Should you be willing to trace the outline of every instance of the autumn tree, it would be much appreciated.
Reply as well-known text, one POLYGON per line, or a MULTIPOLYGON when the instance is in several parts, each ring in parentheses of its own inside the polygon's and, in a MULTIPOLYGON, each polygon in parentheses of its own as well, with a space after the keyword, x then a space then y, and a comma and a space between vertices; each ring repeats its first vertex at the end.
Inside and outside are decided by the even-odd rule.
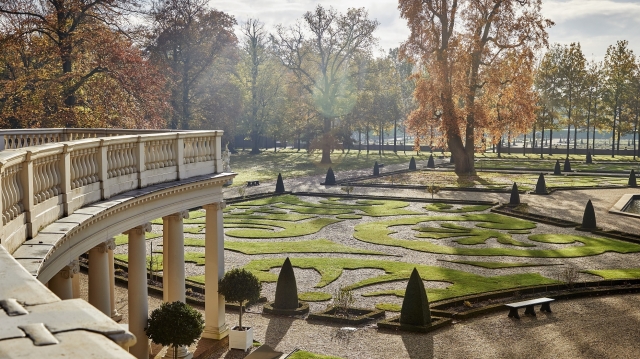
POLYGON ((598 111, 600 106, 602 95, 602 63, 593 61, 587 66, 587 69, 585 79, 585 95, 583 103, 583 107, 586 109, 587 115, 586 123, 587 133, 587 144, 586 148, 589 153, 589 144, 590 136, 589 134, 591 126, 593 123, 592 149, 595 149, 595 134, 598 121, 598 111))
POLYGON ((402 18, 406 19, 410 32, 409 38, 402 46, 402 53, 420 63, 427 75, 418 79, 415 95, 419 107, 410 117, 411 129, 424 135, 430 123, 436 123, 455 159, 455 171, 459 174, 474 172, 474 153, 476 149, 476 141, 490 124, 491 117, 484 113, 487 107, 482 104, 482 90, 487 80, 487 73, 496 73, 490 69, 503 63, 500 59, 508 53, 518 57, 532 57, 537 50, 548 43, 546 29, 553 23, 541 16, 541 0, 524 1, 512 0, 423 0, 400 0, 399 7, 402 18))
POLYGON ((633 78, 633 73, 635 69, 635 56, 632 50, 628 48, 628 42, 625 40, 617 41, 616 45, 610 45, 607 49, 604 61, 605 87, 605 91, 604 95, 605 101, 612 115, 612 139, 611 156, 615 158, 616 142, 616 136, 617 134, 618 150, 621 133, 619 121, 625 104, 625 98, 630 90, 633 78))
POLYGON ((562 58, 563 50, 562 46, 558 44, 553 44, 545 54, 540 62, 535 73, 534 85, 538 95, 537 124, 541 126, 542 130, 542 135, 540 152, 541 158, 543 157, 544 145, 544 134, 545 128, 549 130, 549 154, 552 155, 552 137, 553 131, 557 126, 557 121, 559 114, 561 101, 560 82, 560 63, 562 58))
MULTIPOLYGON (((236 23, 234 18, 226 13, 209 8, 207 0, 157 0, 147 14, 151 24, 147 48, 156 64, 170 71, 171 104, 174 111, 170 124, 171 128, 189 129, 191 122, 202 122, 205 115, 204 109, 207 104, 203 99, 211 87, 202 81, 212 72, 213 65, 218 61, 225 61, 224 57, 234 57, 237 40, 233 32, 233 27, 236 23)), ((214 72, 218 76, 227 76, 231 73, 214 72)))
MULTIPOLYGON (((341 14, 332 8, 324 8, 319 4, 314 11, 306 12, 303 17, 304 21, 288 28, 278 26, 277 33, 273 38, 275 49, 284 66, 291 70, 300 84, 312 97, 322 123, 323 135, 319 142, 322 152, 321 163, 331 163, 330 152, 336 142, 332 132, 332 123, 339 117, 349 112, 351 108, 342 101, 351 84, 352 74, 349 70, 352 60, 357 54, 369 51, 375 42, 373 34, 379 22, 369 19, 364 8, 348 10, 346 14, 341 14)), ((352 106, 354 102, 347 103, 352 106)))
POLYGON ((53 0, 47 1, 25 0, 0 0, 0 30, 2 34, 0 82, 0 118, 12 126, 23 127, 136 127, 143 128, 164 126, 164 117, 168 108, 164 88, 164 78, 158 70, 147 61, 141 52, 131 41, 127 29, 126 14, 138 5, 135 0, 53 0))

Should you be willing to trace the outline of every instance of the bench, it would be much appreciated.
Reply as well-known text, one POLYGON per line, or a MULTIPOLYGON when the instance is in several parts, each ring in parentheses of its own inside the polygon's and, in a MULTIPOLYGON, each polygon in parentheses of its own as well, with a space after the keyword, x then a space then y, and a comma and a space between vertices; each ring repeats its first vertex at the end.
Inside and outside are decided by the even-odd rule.
POLYGON ((504 304, 511 309, 507 317, 513 317, 517 319, 521 319, 518 313, 518 309, 524 307, 526 308, 524 314, 527 315, 536 316, 534 309, 535 305, 541 304, 541 310, 546 312, 551 313, 550 304, 555 299, 549 298, 539 298, 535 299, 519 302, 504 304))
POLYGON ((260 184, 258 180, 253 180, 255 181, 247 181, 247 187, 258 186, 260 184))

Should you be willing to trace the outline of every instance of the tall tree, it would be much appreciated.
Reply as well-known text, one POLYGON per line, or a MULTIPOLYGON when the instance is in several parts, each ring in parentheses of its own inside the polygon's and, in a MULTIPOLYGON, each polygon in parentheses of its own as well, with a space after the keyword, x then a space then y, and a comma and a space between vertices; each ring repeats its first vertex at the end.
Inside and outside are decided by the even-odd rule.
POLYGON ((560 83, 560 77, 559 72, 563 49, 559 44, 553 44, 543 57, 537 69, 534 84, 539 97, 537 116, 537 124, 542 128, 542 134, 540 150, 541 159, 543 157, 544 145, 544 133, 545 129, 550 129, 550 134, 548 142, 550 154, 552 146, 551 139, 552 130, 556 128, 556 121, 558 117, 558 110, 561 102, 560 83))
POLYGON ((605 86, 605 100, 612 114, 612 139, 611 156, 615 158, 616 140, 616 134, 618 137, 618 144, 621 133, 618 121, 621 116, 625 102, 625 96, 627 96, 632 83, 635 66, 635 56, 632 50, 628 48, 628 41, 622 40, 613 45, 610 45, 607 49, 604 62, 605 86))
MULTIPOLYGON (((567 126, 566 151, 567 158, 569 156, 571 128, 572 124, 577 131, 578 124, 576 120, 576 110, 579 105, 585 90, 586 70, 586 60, 581 49, 580 43, 572 43, 568 46, 564 46, 562 52, 559 65, 560 101, 560 105, 564 113, 567 126)), ((575 147, 575 137, 574 139, 574 149, 575 147)))
POLYGON ((588 65, 585 80, 585 88, 586 94, 583 103, 587 113, 587 119, 586 123, 587 133, 587 143, 586 148, 589 153, 589 143, 590 137, 589 133, 592 120, 594 125, 593 136, 594 146, 591 148, 595 150, 595 131, 599 106, 602 93, 602 63, 593 61, 588 65))
POLYGON ((156 127, 165 125, 163 117, 167 108, 164 87, 164 77, 143 56, 129 38, 125 14, 138 4, 132 0, 51 0, 47 1, 29 0, 0 0, 0 31, 3 35, 0 51, 3 67, 0 71, 0 116, 13 125, 27 127, 47 126, 52 127, 106 127, 117 126, 156 127))
POLYGON ((408 56, 420 61, 428 76, 418 80, 415 95, 420 107, 411 116, 412 129, 419 133, 426 133, 430 120, 435 118, 451 152, 455 159, 455 171, 459 174, 474 172, 474 153, 476 149, 476 138, 480 137, 488 123, 484 123, 486 106, 478 106, 478 102, 482 101, 482 90, 487 80, 487 69, 503 64, 499 59, 505 56, 505 49, 519 57, 533 57, 534 52, 547 44, 546 28, 552 25, 551 21, 543 18, 541 14, 541 0, 524 1, 514 0, 400 0, 399 7, 402 18, 406 19, 410 30, 410 37, 402 46, 402 51, 408 56))
POLYGON ((292 71, 303 88, 312 96, 322 122, 323 137, 320 141, 322 153, 321 163, 331 163, 330 153, 335 140, 332 134, 332 123, 338 117, 350 111, 353 105, 345 109, 343 100, 353 74, 349 70, 353 58, 359 53, 370 51, 375 41, 373 34, 379 22, 370 19, 364 8, 348 10, 346 14, 341 14, 331 7, 327 9, 318 4, 314 11, 305 13, 303 22, 288 28, 281 26, 277 27, 277 34, 273 39, 276 50, 283 64, 292 71))
POLYGON ((159 0, 154 3, 149 15, 151 26, 147 48, 156 62, 171 71, 172 82, 171 86, 174 115, 170 124, 171 128, 189 129, 191 121, 197 120, 203 116, 203 108, 198 104, 203 104, 200 100, 201 93, 195 89, 202 88, 202 81, 214 62, 223 56, 230 56, 234 54, 228 48, 235 47, 237 40, 233 32, 233 27, 236 23, 233 17, 225 13, 209 8, 207 0, 159 0))

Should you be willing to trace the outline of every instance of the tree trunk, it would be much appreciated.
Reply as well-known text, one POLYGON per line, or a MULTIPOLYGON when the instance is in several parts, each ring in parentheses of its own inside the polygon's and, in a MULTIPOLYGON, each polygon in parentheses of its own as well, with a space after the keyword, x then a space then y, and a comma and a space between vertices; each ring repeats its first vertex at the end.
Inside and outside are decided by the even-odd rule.
POLYGON ((567 158, 569 156, 570 146, 570 136, 571 132, 570 131, 571 127, 570 123, 568 126, 567 133, 567 143, 566 154, 567 158))
POLYGON ((497 145, 497 152, 498 156, 496 157, 501 158, 502 141, 502 137, 500 137, 497 145))
POLYGON ((397 153, 397 146, 396 142, 397 134, 397 118, 394 118, 394 131, 393 148, 393 152, 396 153, 397 153))
POLYGON ((543 158, 544 142, 544 126, 542 126, 541 137, 540 154, 540 156, 541 160, 543 158))
POLYGON ((367 126, 366 131, 366 151, 368 155, 370 150, 369 143, 369 129, 367 126))
POLYGON ((553 131, 554 130, 550 129, 549 142, 549 155, 553 155, 553 150, 552 139, 553 131))
POLYGON ((526 134, 524 134, 523 149, 523 155, 526 156, 526 134))
POLYGON ((322 157, 320 163, 325 164, 330 164, 332 163, 330 155, 331 154, 330 131, 331 133, 331 118, 327 117, 324 117, 324 124, 323 128, 324 132, 322 140, 322 157))
POLYGON ((260 137, 257 131, 253 130, 250 136, 252 141, 252 147, 251 154, 258 154, 260 153, 259 144, 260 137))
POLYGON ((615 156, 615 142, 616 126, 617 108, 617 104, 616 102, 616 106, 614 109, 613 127, 612 138, 611 157, 614 158, 615 156))
POLYGON ((575 154, 577 147, 577 126, 574 126, 574 141, 573 148, 575 154))

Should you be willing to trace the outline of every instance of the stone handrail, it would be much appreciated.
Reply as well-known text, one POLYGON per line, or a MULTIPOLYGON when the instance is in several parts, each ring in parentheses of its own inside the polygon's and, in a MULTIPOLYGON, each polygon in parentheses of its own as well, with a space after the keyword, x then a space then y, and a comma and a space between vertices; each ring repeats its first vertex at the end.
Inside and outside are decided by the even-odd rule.
MULTIPOLYGON (((80 140, 57 142, 0 152, 0 205, 2 220, 0 231, 0 243, 12 254, 25 240, 35 237, 41 229, 59 219, 68 216, 78 209, 89 204, 107 199, 117 194, 159 183, 181 180, 191 177, 224 172, 221 156, 221 141, 222 131, 190 131, 129 135, 123 134, 106 137, 85 138, 80 140)), ((46 135, 55 133, 39 130, 46 135)))
MULTIPOLYGON (((107 137, 126 135, 135 135, 157 133, 176 132, 179 130, 143 130, 139 129, 87 128, 48 128, 46 129, 14 129, 0 130, 0 150, 9 149, 19 149, 25 147, 90 138, 107 137)), ((182 132, 190 132, 188 131, 179 131, 182 132)))

